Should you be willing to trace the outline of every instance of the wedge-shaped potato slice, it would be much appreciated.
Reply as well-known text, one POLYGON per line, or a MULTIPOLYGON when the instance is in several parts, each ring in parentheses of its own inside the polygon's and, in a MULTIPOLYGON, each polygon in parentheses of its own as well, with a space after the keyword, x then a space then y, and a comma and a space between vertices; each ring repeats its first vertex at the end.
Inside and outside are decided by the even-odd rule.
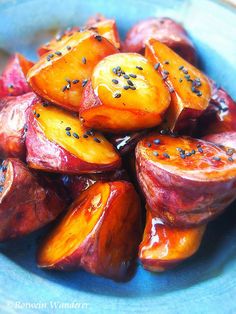
POLYGON ((236 197, 236 154, 228 155, 228 150, 202 140, 198 140, 185 137, 174 137, 157 133, 148 136, 138 143, 136 150, 136 157, 137 177, 153 216, 158 215, 165 223, 177 226, 186 227, 202 224, 212 219, 223 211, 236 197))
POLYGON ((31 88, 27 82, 25 77, 30 68, 34 65, 34 63, 28 60, 22 55, 18 53, 15 53, 15 54, 11 56, 0 78, 0 97, 9 96, 17 96, 31 91, 31 88))
POLYGON ((30 167, 47 171, 67 173, 83 173, 107 171, 115 169, 119 167, 121 163, 121 159, 113 147, 102 135, 84 127, 78 117, 71 113, 51 105, 46 104, 38 102, 29 109, 29 115, 28 128, 26 140, 27 154, 27 162, 30 167))
POLYGON ((3 241, 30 233, 44 226, 57 217, 65 207, 65 202, 57 193, 55 189, 55 185, 31 172, 24 163, 17 159, 11 158, 5 160, 1 166, 0 173, 0 241, 3 241))
POLYGON ((183 59, 164 44, 156 40, 150 39, 147 43, 145 53, 146 57, 163 76, 163 78, 168 86, 171 93, 171 104, 167 113, 165 127, 169 128, 173 131, 180 131, 184 128, 190 127, 194 120, 198 118, 208 106, 211 96, 211 89, 210 84, 206 76, 196 68, 183 59))
POLYGON ((80 102, 83 89, 91 75, 95 65, 106 56, 117 52, 117 50, 109 41, 92 31, 86 31, 82 32, 77 32, 72 35, 68 39, 60 49, 60 51, 53 51, 47 55, 45 55, 28 71, 27 79, 33 90, 42 97, 61 106, 74 111, 78 111, 78 107, 80 102))
MULTIPOLYGON (((91 30, 95 32, 99 35, 105 38, 109 41, 118 49, 120 48, 120 40, 115 20, 109 19, 104 19, 104 20, 96 22, 97 21, 93 21, 93 23, 89 23, 85 28, 82 29, 87 30, 91 30)), ((73 35, 74 33, 83 31, 78 27, 74 27, 68 29, 61 33, 61 32, 56 35, 51 41, 43 45, 38 48, 38 55, 41 56, 52 51, 60 50, 65 44, 69 37, 73 35)))
POLYGON ((234 151, 236 148, 236 132, 234 131, 225 132, 213 134, 210 134, 203 137, 204 140, 211 142, 218 145, 224 145, 225 147, 229 147, 228 152, 229 157, 234 151))
POLYGON ((23 95, 11 97, 5 97, 0 100, 0 105, 2 108, 0 112, 0 157, 4 158, 11 157, 16 157, 24 160, 26 151, 25 147, 26 123, 27 119, 26 112, 29 107, 37 100, 37 96, 32 92, 23 95))
POLYGON ((37 261, 39 267, 51 269, 68 270, 74 269, 81 267, 90 272, 117 280, 124 280, 131 270, 137 253, 141 235, 141 231, 140 204, 139 199, 131 183, 122 181, 106 183, 98 182, 82 193, 80 197, 72 204, 67 214, 53 231, 45 240, 39 250, 37 261))
POLYGON ((139 247, 139 257, 143 267, 149 271, 160 272, 173 268, 194 254, 199 248, 206 226, 204 225, 191 228, 180 228, 168 226, 158 217, 153 218, 151 212, 147 210, 146 224, 143 236, 143 239, 139 247))
POLYGON ((108 131, 111 131, 115 133, 153 127, 161 123, 163 116, 169 105, 170 99, 169 93, 161 77, 148 62, 143 56, 133 53, 119 53, 104 58, 95 68, 92 76, 91 83, 86 86, 80 106, 80 113, 84 120, 84 125, 108 131))

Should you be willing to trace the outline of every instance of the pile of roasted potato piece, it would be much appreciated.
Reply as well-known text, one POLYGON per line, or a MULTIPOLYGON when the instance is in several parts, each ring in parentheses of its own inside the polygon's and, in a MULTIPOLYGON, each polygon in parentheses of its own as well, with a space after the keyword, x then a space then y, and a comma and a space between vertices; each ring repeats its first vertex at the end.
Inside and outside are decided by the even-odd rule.
POLYGON ((39 60, 33 63, 18 53, 11 57, 0 78, 0 156, 3 160, 0 171, 0 241, 5 241, 31 233, 58 218, 57 223, 43 240, 38 249, 37 258, 38 266, 45 269, 70 270, 82 268, 89 272, 119 281, 127 280, 133 272, 138 258, 145 269, 152 271, 163 271, 173 267, 193 254, 198 250, 208 222, 221 214, 236 197, 236 104, 226 91, 219 87, 198 68, 196 50, 185 29, 179 24, 168 18, 154 18, 141 21, 128 32, 124 42, 120 40, 115 20, 98 15, 89 19, 83 28, 73 27, 57 34, 50 42, 38 48, 39 60))

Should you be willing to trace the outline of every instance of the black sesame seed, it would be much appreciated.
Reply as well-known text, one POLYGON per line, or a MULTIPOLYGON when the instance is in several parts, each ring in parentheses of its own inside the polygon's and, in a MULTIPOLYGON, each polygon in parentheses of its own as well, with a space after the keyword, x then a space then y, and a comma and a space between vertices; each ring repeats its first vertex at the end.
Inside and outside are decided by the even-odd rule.
POLYGON ((115 92, 117 93, 114 93, 113 97, 116 98, 120 98, 121 97, 121 93, 119 92, 115 92))
POLYGON ((185 69, 184 69, 181 71, 185 74, 188 74, 188 71, 185 69))
POLYGON ((159 155, 157 151, 154 151, 153 154, 154 156, 158 156, 159 155))
POLYGON ((51 59, 48 55, 47 57, 47 61, 50 61, 51 59))
POLYGON ((10 88, 10 89, 14 88, 14 85, 12 84, 8 84, 8 88, 10 88))
POLYGON ((151 147, 152 145, 149 141, 147 144, 148 147, 151 147))
POLYGON ((192 85, 191 90, 193 93, 197 93, 198 92, 194 86, 193 87, 192 85))
POLYGON ((202 96, 202 92, 200 91, 198 91, 197 94, 197 96, 200 96, 198 97, 202 96))
POLYGON ((131 87, 127 85, 126 85, 122 87, 126 90, 127 90, 131 87))
POLYGON ((160 134, 164 135, 167 134, 168 134, 168 130, 166 130, 162 129, 160 132, 160 134))
POLYGON ((182 159, 185 159, 186 155, 183 153, 181 153, 180 156, 182 159))
POLYGON ((71 127, 66 127, 65 129, 66 131, 70 131, 71 129, 71 127))
POLYGON ((185 154, 188 158, 189 157, 192 155, 191 152, 189 152, 185 154))
POLYGON ((183 80, 181 77, 179 80, 180 84, 183 80))
POLYGON ((142 70, 144 69, 140 66, 136 66, 137 69, 142 70))
POLYGON ((164 74, 162 78, 164 79, 162 80, 166 80, 168 77, 169 76, 164 74))
POLYGON ((67 85, 66 85, 62 88, 62 92, 65 92, 67 89, 67 85))
POLYGON ((94 136, 94 132, 91 128, 91 130, 89 130, 85 133, 87 133, 87 135, 92 136, 94 136))
POLYGON ((80 82, 78 81, 80 80, 76 79, 71 81, 73 82, 71 83, 76 84, 80 82))
POLYGON ((160 68, 160 63, 156 63, 154 66, 154 69, 157 70, 158 70, 159 66, 160 68))
POLYGON ((121 71, 121 67, 119 66, 117 66, 116 69, 117 71, 121 71))
POLYGON ((169 72, 167 70, 163 70, 163 72, 162 73, 166 75, 169 75, 169 72))
POLYGON ((86 79, 82 81, 82 87, 85 87, 88 81, 88 79, 86 79))
POLYGON ((167 158, 171 158, 170 157, 168 153, 163 153, 163 156, 167 158))
POLYGON ((46 102, 44 102, 42 103, 43 107, 48 107, 48 103, 46 102))
POLYGON ((7 169, 7 166, 5 165, 3 167, 2 165, 2 170, 4 173, 7 169))
POLYGON ((62 54, 60 51, 56 51, 55 54, 59 56, 63 55, 62 54))
POLYGON ((79 135, 77 133, 73 133, 73 137, 76 137, 74 138, 79 139, 79 135))
POLYGON ((132 81, 128 79, 127 82, 129 86, 133 86, 133 82, 132 81))
POLYGON ((231 157, 230 158, 229 156, 228 161, 232 161, 231 162, 235 160, 231 157))
POLYGON ((226 153, 228 156, 232 156, 234 154, 235 150, 231 148, 229 148, 226 152, 226 153))
POLYGON ((114 84, 118 84, 120 82, 116 79, 112 79, 112 81, 114 84))
POLYGON ((167 60, 163 62, 165 63, 163 64, 169 64, 169 61, 167 60))
POLYGON ((135 74, 131 74, 133 73, 129 74, 129 76, 133 78, 137 78, 137 75, 135 74))
POLYGON ((198 147, 198 152, 203 153, 203 149, 200 147, 198 147))
POLYGON ((136 90, 136 87, 134 86, 129 86, 131 90, 136 90))
POLYGON ((69 46, 66 47, 68 51, 71 50, 71 46, 67 45, 69 46))
POLYGON ((33 114, 35 115, 36 114, 36 110, 33 110, 33 114))
POLYGON ((102 143, 101 142, 98 138, 94 137, 94 141, 98 143, 102 143))
POLYGON ((83 134, 83 138, 88 138, 88 135, 87 134, 83 134))
POLYGON ((48 55, 51 59, 52 58, 54 57, 54 53, 53 55, 52 53, 48 55))
POLYGON ((86 64, 87 61, 85 57, 82 58, 82 63, 85 64, 86 64))
POLYGON ((222 160, 221 159, 220 157, 216 156, 215 157, 214 155, 213 160, 218 161, 222 160))
POLYGON ((100 42, 102 41, 102 36, 98 35, 93 36, 96 37, 94 38, 100 42))
POLYGON ((118 74, 116 73, 118 72, 116 68, 113 68, 112 71, 114 74, 118 74))
POLYGON ((153 143, 156 144, 160 144, 160 139, 157 139, 153 140, 153 143))
POLYGON ((190 75, 188 74, 184 76, 187 80, 190 79, 190 75))
POLYGON ((40 114, 38 112, 36 115, 36 118, 39 118, 40 116, 40 114))
POLYGON ((172 87, 168 87, 170 93, 173 93, 174 92, 174 88, 172 87))
POLYGON ((126 79, 129 79, 131 77, 129 75, 125 74, 122 76, 126 79))
POLYGON ((180 152, 184 151, 183 150, 182 148, 178 147, 175 149, 180 152))
POLYGON ((195 154, 196 151, 193 149, 191 152, 191 154, 195 154))
POLYGON ((71 132, 70 131, 66 131, 66 135, 69 136, 71 136, 71 132))
POLYGON ((183 64, 182 66, 179 67, 179 70, 185 69, 184 68, 183 64))
POLYGON ((69 85, 71 82, 71 80, 70 79, 66 79, 66 80, 68 83, 69 85))

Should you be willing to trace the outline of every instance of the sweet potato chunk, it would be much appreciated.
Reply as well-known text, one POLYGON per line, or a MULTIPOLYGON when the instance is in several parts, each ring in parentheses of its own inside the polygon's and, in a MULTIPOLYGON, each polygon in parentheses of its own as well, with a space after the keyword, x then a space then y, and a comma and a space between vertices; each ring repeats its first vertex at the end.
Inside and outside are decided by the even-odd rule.
POLYGON ((119 167, 121 162, 120 158, 113 147, 102 135, 84 127, 78 117, 71 113, 52 105, 48 105, 38 102, 29 109, 29 115, 28 130, 26 139, 27 155, 27 162, 30 167, 47 171, 67 173, 83 173, 107 171, 115 169, 119 167))
POLYGON ((149 40, 146 47, 145 56, 162 75, 171 93, 171 103, 166 116, 166 121, 164 125, 173 131, 180 131, 184 128, 191 127, 192 123, 199 117, 208 106, 211 96, 211 89, 210 84, 206 76, 196 68, 183 59, 167 46, 156 40, 149 40))
MULTIPOLYGON (((105 38, 109 41, 118 49, 120 48, 120 40, 115 20, 109 19, 105 19, 105 18, 101 21, 96 21, 94 20, 90 23, 84 28, 82 29, 85 30, 90 30, 105 38)), ((80 27, 75 27, 67 29, 63 32, 60 32, 49 42, 43 45, 38 48, 38 55, 42 57, 45 53, 49 53, 53 51, 60 50, 62 46, 63 47, 70 36, 77 32, 81 32, 82 30, 80 27)))
POLYGON ((31 91, 31 89, 26 80, 25 76, 30 68, 34 65, 34 63, 28 60, 22 55, 18 53, 15 53, 9 60, 0 78, 0 97, 9 96, 17 96, 31 91))
POLYGON ((117 52, 117 50, 109 41, 92 31, 86 31, 82 32, 77 32, 70 36, 63 46, 60 47, 60 51, 53 51, 49 54, 42 57, 28 72, 27 79, 33 90, 42 97, 61 106, 74 111, 78 111, 83 89, 91 75, 95 65, 106 56, 117 52))
POLYGON ((236 149, 236 132, 230 131, 229 132, 225 132, 216 134, 210 134, 203 137, 204 140, 211 142, 218 145, 222 145, 226 147, 229 147, 228 152, 229 157, 234 150, 231 148, 236 149))
POLYGON ((192 42, 188 36, 184 28, 179 24, 173 20, 169 18, 165 18, 150 18, 142 21, 134 25, 127 34, 126 37, 123 50, 130 52, 135 52, 144 54, 145 47, 145 43, 150 39, 154 39, 158 40, 166 45, 173 50, 183 58, 192 64, 196 64, 196 54, 195 49, 192 42))
POLYGON ((96 32, 100 35, 105 38, 109 41, 119 50, 121 45, 119 35, 116 24, 115 20, 111 19, 104 19, 104 20, 96 22, 96 23, 89 24, 88 28, 96 32))
POLYGON ((236 197, 236 168, 235 153, 230 156, 227 153, 228 150, 202 140, 198 140, 185 137, 173 137, 156 133, 146 137, 137 144, 136 151, 136 158, 137 176, 141 187, 145 195, 147 202, 154 217, 158 216, 165 222, 174 226, 184 227, 197 225, 205 223, 220 214, 236 197))
POLYGON ((90 174, 76 175, 63 175, 60 177, 60 181, 67 190, 72 198, 73 199, 75 199, 80 196, 80 194, 94 184, 99 181, 106 182, 114 181, 118 181, 122 180, 129 181, 129 178, 127 173, 126 170, 122 169, 116 169, 118 170, 107 172, 90 174))
POLYGON ((56 218, 65 206, 64 200, 56 193, 54 186, 48 182, 39 177, 34 174, 18 159, 11 158, 5 160, 2 165, 0 171, 0 241, 3 241, 30 233, 40 228, 56 218))
POLYGON ((26 110, 37 100, 37 96, 32 92, 26 94, 18 96, 1 98, 0 105, 2 108, 0 112, 0 157, 3 158, 12 157, 16 157, 25 160, 25 144, 26 122, 27 119, 26 114, 26 110))
POLYGON ((170 99, 169 93, 161 77, 148 62, 145 58, 138 54, 130 53, 121 53, 111 55, 103 59, 95 68, 92 75, 91 83, 86 86, 80 106, 80 113, 84 120, 85 126, 92 127, 116 133, 129 131, 152 127, 161 123, 164 114, 169 105, 170 99))
POLYGON ((191 228, 180 228, 167 226, 161 219, 157 217, 153 218, 150 211, 147 209, 147 215, 146 224, 143 236, 143 239, 139 247, 139 258, 144 268, 150 271, 157 272, 161 272, 174 267, 194 254, 198 249, 200 245, 206 226, 204 225, 191 228))
POLYGON ((197 134, 201 136, 225 132, 236 131, 236 103, 225 90, 221 88, 217 88, 214 82, 212 82, 212 94, 210 103, 207 109, 200 118, 198 122, 197 130, 197 134))
POLYGON ((137 195, 131 183, 123 181, 117 181, 108 183, 97 183, 82 193, 80 197, 74 202, 66 215, 59 224, 45 240, 43 244, 39 250, 37 259, 39 267, 51 269, 68 270, 74 269, 81 267, 90 272, 117 280, 124 280, 129 272, 136 256, 141 233, 140 212, 140 203, 137 195))

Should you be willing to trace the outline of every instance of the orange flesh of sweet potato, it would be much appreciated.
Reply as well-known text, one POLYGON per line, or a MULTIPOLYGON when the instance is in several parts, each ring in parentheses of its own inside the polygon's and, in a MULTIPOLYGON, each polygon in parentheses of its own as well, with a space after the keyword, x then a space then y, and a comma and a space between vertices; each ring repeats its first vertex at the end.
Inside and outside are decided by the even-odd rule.
POLYGON ((124 277, 137 252, 138 245, 140 238, 140 206, 138 198, 131 184, 124 181, 115 181, 117 182, 104 183, 98 182, 82 193, 80 197, 74 202, 66 215, 61 222, 45 240, 38 253, 38 266, 43 267, 67 270, 82 267, 91 272, 118 280, 124 277), (129 198, 127 198, 127 193, 129 193, 129 198))
POLYGON ((188 229, 166 226, 159 217, 153 218, 150 211, 148 209, 146 224, 142 241, 139 248, 139 257, 144 268, 151 271, 161 272, 174 267, 179 263, 193 255, 199 248, 206 226, 204 225, 192 228, 186 228, 188 229))
POLYGON ((158 41, 150 39, 147 43, 145 52, 145 56, 154 66, 158 67, 158 71, 161 72, 171 93, 171 104, 167 113, 165 126, 170 128, 172 130, 177 130, 181 129, 181 126, 186 120, 198 118, 208 106, 211 96, 211 88, 207 77, 200 71, 186 61, 165 45, 158 41))
POLYGON ((153 68, 143 56, 133 53, 121 53, 109 56, 103 59, 94 69, 92 77, 92 89, 95 95, 99 99, 99 103, 89 103, 89 95, 82 100, 80 112, 85 121, 85 125, 99 129, 108 130, 114 132, 118 132, 127 131, 151 127, 160 124, 164 114, 169 105, 170 99, 169 93, 161 77, 153 68))
POLYGON ((72 114, 61 109, 50 105, 47 107, 42 106, 42 104, 38 103, 32 107, 32 111, 34 111, 36 116, 39 115, 37 119, 39 125, 47 138, 51 141, 56 143, 75 156, 89 163, 102 164, 109 164, 118 161, 119 157, 112 145, 99 133, 93 131, 93 136, 88 136, 86 132, 90 129, 85 128, 78 117, 76 117, 72 114), (65 129, 71 129, 68 131, 65 129))
POLYGON ((78 107, 82 96, 83 89, 91 75, 94 67, 98 62, 106 56, 117 52, 117 49, 108 41, 104 38, 97 39, 96 33, 89 31, 82 32, 77 32, 70 36, 60 50, 61 55, 58 56, 53 50, 49 55, 45 55, 28 71, 27 79, 33 90, 42 97, 61 106, 74 111, 78 111, 78 107))

